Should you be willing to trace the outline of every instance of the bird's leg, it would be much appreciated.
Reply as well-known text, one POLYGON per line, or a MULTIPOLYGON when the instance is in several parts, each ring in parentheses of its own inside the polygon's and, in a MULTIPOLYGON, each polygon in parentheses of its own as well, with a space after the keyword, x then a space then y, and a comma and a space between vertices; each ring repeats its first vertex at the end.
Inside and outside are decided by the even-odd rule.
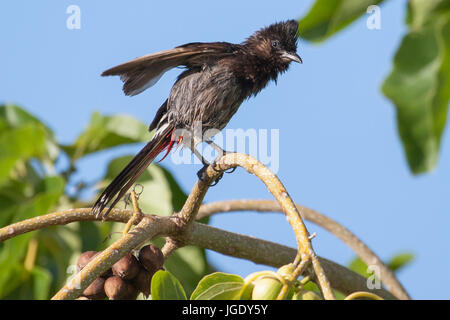
POLYGON ((197 158, 201 161, 203 165, 207 167, 207 166, 211 165, 210 164, 202 155, 195 147, 191 149, 191 150, 197 158))
MULTIPOLYGON (((203 156, 195 147, 195 146, 202 141, 200 141, 194 137, 189 140, 191 140, 189 144, 187 144, 189 148, 196 157, 202 162, 203 166, 197 173, 199 180, 204 181, 206 180, 205 174, 207 169, 210 164, 203 156)), ((223 176, 223 172, 214 182, 211 186, 215 186, 223 176)), ((213 166, 212 166, 214 170, 218 171, 213 166)))
MULTIPOLYGON (((215 169, 216 163, 219 159, 229 152, 223 149, 218 145, 211 140, 209 139, 205 141, 207 143, 215 149, 218 153, 218 154, 214 160, 213 159, 212 165, 213 169, 218 172, 222 172, 222 170, 218 169, 220 170, 215 169)), ((231 173, 235 171, 236 170, 236 166, 229 171, 224 171, 227 173, 231 173)))

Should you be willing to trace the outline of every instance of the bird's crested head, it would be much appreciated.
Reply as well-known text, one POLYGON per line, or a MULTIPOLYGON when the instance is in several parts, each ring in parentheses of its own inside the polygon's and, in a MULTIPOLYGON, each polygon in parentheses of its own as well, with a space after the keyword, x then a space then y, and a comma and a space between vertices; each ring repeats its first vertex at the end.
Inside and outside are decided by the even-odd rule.
POLYGON ((252 50, 259 58, 279 64, 287 66, 292 61, 302 63, 302 60, 297 53, 298 29, 298 22, 294 20, 288 20, 288 21, 276 23, 259 30, 252 35, 245 41, 245 45, 249 46, 252 50))

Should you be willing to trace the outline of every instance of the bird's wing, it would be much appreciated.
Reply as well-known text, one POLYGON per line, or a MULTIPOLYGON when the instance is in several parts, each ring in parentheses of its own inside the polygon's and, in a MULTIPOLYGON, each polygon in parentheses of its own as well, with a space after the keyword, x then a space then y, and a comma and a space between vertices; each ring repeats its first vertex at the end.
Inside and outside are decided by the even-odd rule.
POLYGON ((121 79, 124 83, 123 88, 124 94, 132 96, 138 94, 155 84, 166 71, 178 66, 184 66, 191 67, 200 66, 212 60, 221 58, 234 53, 238 45, 234 45, 226 42, 202 43, 196 42, 183 45, 170 50, 163 51, 143 56, 104 71, 101 76, 119 75, 121 79))

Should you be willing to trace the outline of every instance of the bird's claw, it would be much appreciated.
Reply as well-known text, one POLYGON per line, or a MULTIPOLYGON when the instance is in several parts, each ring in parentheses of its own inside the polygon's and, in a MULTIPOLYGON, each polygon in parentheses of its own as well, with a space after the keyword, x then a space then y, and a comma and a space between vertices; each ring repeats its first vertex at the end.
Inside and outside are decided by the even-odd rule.
MULTIPOLYGON (((207 178, 206 177, 206 171, 210 164, 205 164, 197 173, 197 175, 200 181, 205 182, 206 182, 207 178)), ((223 174, 222 170, 218 170, 215 168, 215 164, 214 161, 211 165, 212 169, 220 174, 214 181, 210 186, 211 187, 217 185, 218 182, 222 179, 223 175, 223 174)))
POLYGON ((223 171, 214 181, 210 186, 211 187, 212 187, 218 184, 218 183, 223 177, 223 171))
POLYGON ((236 169, 238 167, 234 167, 232 168, 228 171, 224 171, 229 174, 233 173, 236 169))
MULTIPOLYGON (((220 170, 220 165, 219 168, 219 169, 214 168, 217 166, 217 161, 218 161, 220 157, 219 157, 215 159, 214 159, 212 163, 211 164, 212 168, 217 172, 233 173, 236 169, 238 167, 234 167, 228 170, 229 171, 225 171, 221 169, 220 170)), ((224 153, 225 155, 225 152, 224 153)))
POLYGON ((206 163, 197 173, 198 179, 203 182, 207 181, 206 180, 206 171, 208 167, 208 166, 206 163))

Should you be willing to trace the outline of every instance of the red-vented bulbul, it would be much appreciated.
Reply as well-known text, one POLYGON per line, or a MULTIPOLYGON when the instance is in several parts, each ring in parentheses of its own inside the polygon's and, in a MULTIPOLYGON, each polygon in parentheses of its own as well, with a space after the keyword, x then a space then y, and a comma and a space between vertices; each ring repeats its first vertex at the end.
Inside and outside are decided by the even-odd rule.
POLYGON ((206 130, 213 129, 222 130, 245 99, 257 94, 271 80, 276 80, 278 75, 287 70, 291 61, 303 62, 297 54, 297 34, 298 24, 295 19, 271 25, 256 32, 240 45, 224 42, 202 43, 198 42, 186 44, 173 49, 150 54, 130 61, 107 70, 101 76, 119 75, 124 84, 123 88, 124 94, 132 96, 138 94, 155 84, 162 75, 171 68, 182 66, 186 68, 179 76, 172 88, 169 97, 158 110, 154 119, 150 125, 149 130, 156 130, 150 142, 140 151, 103 192, 93 206, 93 211, 98 217, 110 201, 115 197, 109 209, 104 212, 103 217, 105 217, 159 153, 166 149, 168 153, 173 145, 182 139, 182 144, 190 148, 202 161, 206 165, 207 163, 195 148, 198 143, 204 141, 218 148, 208 137, 203 135, 206 130), (182 137, 174 133, 182 128, 186 132, 193 132, 199 122, 202 129, 201 136, 182 137))

